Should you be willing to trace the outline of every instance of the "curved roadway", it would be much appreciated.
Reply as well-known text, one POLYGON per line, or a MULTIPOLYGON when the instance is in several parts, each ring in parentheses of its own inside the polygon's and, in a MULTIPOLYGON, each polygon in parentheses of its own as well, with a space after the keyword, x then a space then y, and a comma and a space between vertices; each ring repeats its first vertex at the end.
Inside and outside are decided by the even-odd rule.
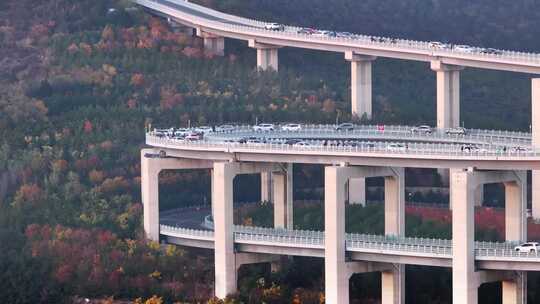
POLYGON ((352 131, 336 131, 334 126, 305 126, 299 131, 254 131, 249 127, 241 127, 225 132, 213 132, 206 135, 204 140, 192 141, 158 136, 154 131, 146 134, 146 143, 162 151, 166 156, 216 160, 229 160, 257 162, 278 162, 324 164, 348 163, 352 165, 440 168, 460 168, 475 167, 479 169, 502 170, 523 170, 540 169, 540 152, 531 147, 531 136, 527 133, 477 130, 470 131, 468 135, 447 135, 441 130, 436 130, 432 134, 414 133, 410 131, 412 127, 394 126, 385 126, 384 130, 376 126, 358 126, 352 131), (300 140, 302 143, 290 144, 292 139, 300 140))
POLYGON ((453 49, 437 49, 430 47, 429 42, 415 41, 403 39, 372 38, 371 36, 361 35, 355 35, 346 38, 340 37, 322 37, 298 33, 299 27, 286 26, 284 31, 273 31, 265 30, 263 22, 226 14, 182 0, 134 0, 134 2, 159 14, 164 15, 180 23, 197 28, 204 32, 214 34, 219 36, 248 41, 252 40, 262 44, 311 49, 344 53, 351 52, 357 54, 428 62, 439 61, 444 64, 490 69, 511 71, 536 74, 540 74, 540 54, 509 51, 503 51, 499 54, 488 54, 477 51, 461 51, 453 49))
MULTIPOLYGON (((346 249, 352 259, 365 261, 386 262, 445 267, 451 267, 452 255, 452 241, 444 239, 434 239, 348 233, 346 237, 346 249)), ((299 256, 324 257, 324 231, 291 230, 256 227, 234 226, 234 239, 238 251, 260 253, 294 255, 299 256)), ((160 234, 168 243, 199 248, 213 249, 214 236, 213 231, 203 228, 204 215, 211 210, 207 208, 189 208, 191 209, 174 210, 168 213, 161 213, 160 234)), ((540 270, 540 253, 518 253, 513 250, 517 243, 507 242, 475 242, 475 257, 477 265, 481 269, 514 270, 540 270)))

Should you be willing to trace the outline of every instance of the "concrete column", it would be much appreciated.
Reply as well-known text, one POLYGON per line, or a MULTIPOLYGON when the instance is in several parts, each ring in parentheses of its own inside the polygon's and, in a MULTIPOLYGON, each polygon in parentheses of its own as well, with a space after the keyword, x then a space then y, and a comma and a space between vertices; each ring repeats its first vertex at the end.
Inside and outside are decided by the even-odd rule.
POLYGON ((144 149, 141 154, 141 196, 143 204, 144 231, 148 239, 154 241, 159 241, 159 175, 161 168, 155 159, 146 157, 144 149))
MULTIPOLYGON (((532 146, 536 149, 540 149, 540 78, 532 79, 532 116, 531 120, 532 138, 532 146)), ((534 219, 540 219, 540 170, 532 170, 532 190, 532 215, 534 219)))
POLYGON ((468 171, 451 170, 451 177, 450 186, 452 205, 452 241, 453 251, 452 270, 453 292, 453 304, 474 304, 478 303, 478 284, 474 261, 474 207, 473 200, 474 184, 472 180, 475 173, 468 171))
POLYGON ((349 204, 359 204, 363 206, 367 205, 366 204, 366 179, 364 178, 351 178, 348 183, 348 198, 349 204))
POLYGON ((260 173, 261 183, 261 201, 264 202, 271 202, 273 201, 272 196, 273 192, 272 187, 273 186, 272 179, 272 173, 270 172, 262 172, 260 173))
POLYGON ((257 69, 263 71, 269 70, 278 71, 278 49, 274 48, 257 48, 257 69))
POLYGON ((474 196, 474 204, 479 207, 483 206, 484 200, 484 185, 480 185, 475 189, 474 196))
MULTIPOLYGON (((527 219, 526 214, 527 192, 527 187, 526 172, 516 172, 516 177, 520 181, 505 183, 505 229, 506 241, 514 241, 523 242, 527 240, 527 219)), ((503 304, 527 304, 527 276, 526 272, 518 272, 513 280, 506 280, 502 281, 503 304)))
POLYGON ((460 124, 460 71, 464 68, 459 66, 447 65, 439 61, 431 61, 431 69, 436 72, 437 84, 437 128, 445 128, 458 127, 460 124))
POLYGON ((211 210, 212 218, 214 215, 214 199, 215 195, 214 190, 214 170, 212 169, 210 170, 211 186, 211 196, 210 200, 211 206, 211 210))
MULTIPOLYGON (((395 176, 385 177, 385 235, 405 236, 405 183, 404 178, 405 176, 403 168, 394 168, 395 176)), ((382 304, 400 304, 405 302, 405 265, 395 264, 393 271, 383 271, 381 277, 382 304)))
POLYGON ((372 62, 377 58, 373 56, 355 54, 352 52, 345 52, 345 59, 351 62, 351 98, 352 114, 361 118, 365 115, 367 119, 372 119, 372 62))
POLYGON ((272 177, 273 179, 273 186, 274 200, 273 204, 274 206, 274 228, 287 228, 288 210, 287 206, 288 202, 287 197, 287 187, 286 174, 281 172, 277 173, 274 173, 272 177))
POLYGON ((233 230, 233 181, 236 174, 236 167, 234 163, 216 163, 213 170, 214 180, 214 189, 215 197, 213 198, 215 213, 214 212, 215 260, 215 296, 222 299, 230 294, 236 292, 237 288, 236 266, 235 261, 233 230))
POLYGON ((345 254, 345 185, 347 178, 345 175, 343 167, 326 167, 325 170, 325 267, 325 293, 326 303, 331 304, 349 304, 349 275, 346 263, 345 254))
POLYGON ((211 54, 218 56, 224 56, 224 38, 222 37, 206 37, 204 38, 203 39, 203 43, 205 51, 211 54))

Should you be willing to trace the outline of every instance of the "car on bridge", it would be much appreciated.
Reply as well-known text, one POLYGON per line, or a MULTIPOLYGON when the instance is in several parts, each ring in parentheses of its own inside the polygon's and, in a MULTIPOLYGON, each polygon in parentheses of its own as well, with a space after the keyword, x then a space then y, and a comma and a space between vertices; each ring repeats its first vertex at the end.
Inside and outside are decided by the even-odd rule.
POLYGON ((511 147, 510 150, 511 153, 521 153, 530 152, 531 150, 521 146, 513 146, 515 147, 511 147))
POLYGON ((216 132, 230 132, 236 129, 233 125, 224 124, 217 127, 215 129, 216 132))
POLYGON ((488 150, 482 147, 477 146, 479 145, 470 144, 466 144, 461 146, 461 150, 462 152, 471 153, 483 153, 488 151, 488 150))
POLYGON ((445 134, 448 135, 465 135, 467 134, 467 130, 465 128, 461 127, 457 127, 453 128, 449 128, 445 129, 445 134))
POLYGON ((430 42, 429 43, 429 47, 433 49, 451 49, 451 46, 448 44, 442 42, 436 41, 432 41, 430 42))
POLYGON ((504 53, 500 50, 493 48, 485 48, 480 50, 480 53, 486 54, 501 55, 504 53))
POLYGON ((355 127, 354 124, 350 123, 343 123, 339 125, 334 129, 337 131, 353 131, 355 127))
POLYGON ((276 31, 283 31, 285 30, 285 26, 283 24, 275 23, 267 23, 264 28, 267 30, 276 31))
POLYGON ((195 128, 195 131, 200 133, 207 134, 213 132, 213 128, 209 126, 202 126, 195 128))
POLYGON ((253 130, 256 131, 274 131, 275 129, 275 128, 274 124, 264 123, 263 123, 253 126, 253 130))
POLYGON ((204 133, 195 131, 196 132, 192 132, 187 135, 186 135, 184 139, 187 141, 195 141, 202 140, 204 137, 204 133))
POLYGON ((386 146, 386 147, 388 151, 398 152, 402 152, 407 150, 408 148, 409 147, 405 144, 399 143, 391 143, 386 146))
POLYGON ((297 31, 298 34, 303 34, 310 35, 316 32, 317 32, 317 30, 312 28, 302 28, 297 31))
POLYGON ((302 130, 302 125, 297 123, 291 123, 284 125, 280 128, 284 131, 298 131, 302 130))
POLYGON ((457 45, 452 48, 456 51, 466 53, 472 53, 476 51, 476 49, 474 47, 466 45, 457 45))
POLYGON ((538 253, 538 250, 540 246, 538 242, 526 242, 514 248, 516 252, 533 253, 538 253))
POLYGON ((411 133, 416 133, 431 134, 433 131, 431 127, 427 125, 419 125, 421 126, 416 126, 410 129, 411 133))

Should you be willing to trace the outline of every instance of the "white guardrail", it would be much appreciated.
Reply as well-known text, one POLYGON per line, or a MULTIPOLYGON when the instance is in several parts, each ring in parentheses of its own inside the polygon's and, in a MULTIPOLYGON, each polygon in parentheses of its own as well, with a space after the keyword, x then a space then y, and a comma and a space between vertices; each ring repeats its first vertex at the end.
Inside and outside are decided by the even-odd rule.
MULTIPOLYGON (((356 234, 346 234, 346 246, 349 251, 377 250, 382 251, 410 253, 418 253, 422 255, 430 255, 450 258, 452 253, 452 240, 409 237, 388 236, 382 235, 356 234)), ((234 226, 234 237, 237 242, 254 244, 261 243, 273 243, 281 245, 305 247, 306 245, 315 248, 324 249, 324 231, 291 230, 242 226, 234 226)), ((519 244, 515 242, 475 242, 476 257, 484 259, 508 257, 540 262, 540 252, 531 252, 527 253, 514 251, 514 247, 519 244)), ((161 235, 192 239, 213 241, 214 232, 210 230, 200 230, 161 225, 161 235)))
POLYGON ((429 42, 354 34, 348 37, 342 37, 316 36, 305 33, 298 33, 299 27, 287 26, 283 32, 273 31, 264 29, 265 22, 231 15, 220 12, 182 0, 133 0, 138 4, 194 23, 200 26, 222 31, 267 38, 284 39, 295 41, 332 45, 342 47, 362 48, 363 47, 375 50, 387 50, 396 52, 411 53, 434 57, 446 57, 459 59, 498 63, 520 64, 524 66, 538 67, 540 63, 540 55, 536 53, 501 50, 499 54, 482 53, 478 47, 469 52, 452 49, 436 49, 431 47, 429 42), (198 15, 187 13, 183 11, 195 11, 198 15))

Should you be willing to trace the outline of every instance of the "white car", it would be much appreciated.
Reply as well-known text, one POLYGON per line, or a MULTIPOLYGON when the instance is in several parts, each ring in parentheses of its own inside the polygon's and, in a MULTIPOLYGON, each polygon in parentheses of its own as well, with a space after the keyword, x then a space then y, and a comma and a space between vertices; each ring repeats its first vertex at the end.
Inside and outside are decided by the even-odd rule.
POLYGON ((531 150, 521 146, 513 146, 515 147, 511 147, 510 150, 511 153, 523 153, 528 152, 531 150))
POLYGON ((534 253, 538 253, 538 250, 540 246, 538 242, 526 242, 514 248, 516 252, 534 253))
POLYGON ((430 48, 437 49, 450 49, 450 45, 441 42, 435 41, 430 41, 429 44, 430 48))
POLYGON ((284 31, 285 29, 284 25, 277 23, 269 23, 265 24, 265 30, 280 31, 284 31))
POLYGON ((200 132, 204 134, 207 134, 213 132, 213 128, 209 126, 200 126, 195 129, 195 131, 200 132))
POLYGON ((301 124, 294 123, 290 123, 283 126, 280 128, 284 131, 298 131, 302 130, 302 128, 301 124))
POLYGON ((223 125, 216 127, 216 132, 229 132, 235 130, 235 127, 232 125, 225 124, 227 125, 223 125))
POLYGON ((191 132, 190 134, 186 135, 184 139, 187 141, 195 141, 202 140, 204 137, 204 133, 200 132, 191 132))
POLYGON ((457 127, 453 128, 448 128, 445 130, 445 134, 450 135, 465 135, 467 134, 467 130, 465 128, 461 127, 457 127))
POLYGON ((386 146, 387 150, 392 151, 405 151, 407 150, 407 146, 405 144, 399 143, 392 143, 386 146))
POLYGON ((414 133, 418 133, 431 134, 433 131, 431 127, 426 125, 422 125, 418 126, 411 128, 411 132, 414 133))
POLYGON ((255 126, 253 126, 253 130, 256 131, 273 131, 275 130, 275 126, 273 124, 263 123, 255 126))
POLYGON ((471 153, 482 153, 487 152, 487 149, 479 147, 480 146, 470 144, 466 144, 461 146, 461 150, 462 152, 471 153))
POLYGON ((180 129, 176 129, 175 133, 174 131, 174 136, 177 137, 183 137, 190 133, 192 131, 186 128, 178 128, 180 129))
POLYGON ((457 45, 452 48, 456 51, 460 52, 469 53, 473 53, 475 50, 475 48, 467 45, 457 45))

